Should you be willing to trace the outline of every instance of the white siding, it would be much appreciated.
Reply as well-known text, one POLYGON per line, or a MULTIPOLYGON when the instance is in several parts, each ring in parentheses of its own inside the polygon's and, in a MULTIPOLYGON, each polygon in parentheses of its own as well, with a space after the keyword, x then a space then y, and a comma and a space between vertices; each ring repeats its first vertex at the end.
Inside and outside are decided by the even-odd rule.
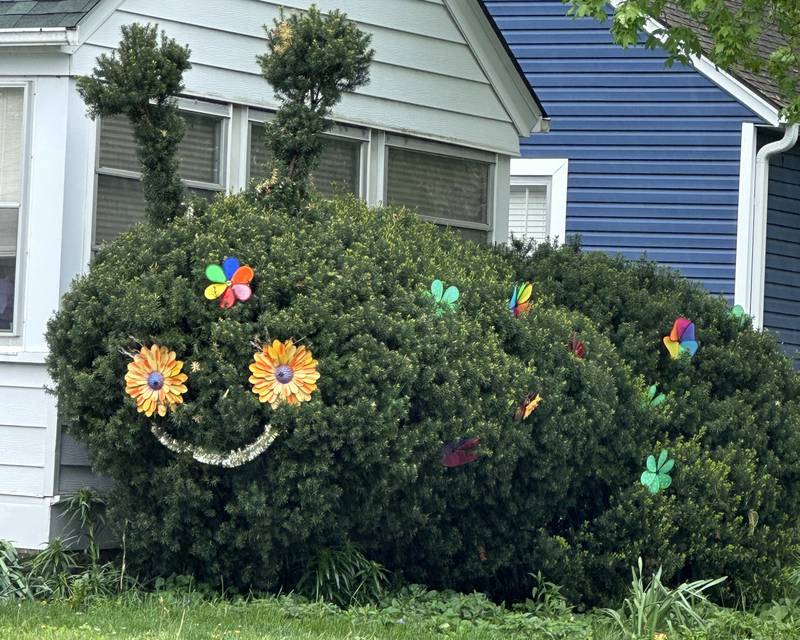
MULTIPOLYGON (((369 84, 344 98, 334 113, 336 120, 516 155, 518 151, 518 136, 511 120, 447 9, 440 3, 417 0, 394 0, 390 2, 365 2, 361 0, 323 0, 315 4, 323 11, 341 9, 373 38, 372 45, 376 52, 369 84)), ((120 26, 134 22, 156 22, 172 37, 191 46, 193 67, 186 76, 186 91, 190 94, 269 108, 277 106, 273 94, 262 77, 255 57, 266 52, 263 25, 271 26, 281 9, 308 8, 310 1, 267 2, 262 0, 226 0, 224 12, 218 2, 200 1, 127 0, 73 55, 73 73, 89 73, 98 54, 114 48, 120 39, 120 26)))

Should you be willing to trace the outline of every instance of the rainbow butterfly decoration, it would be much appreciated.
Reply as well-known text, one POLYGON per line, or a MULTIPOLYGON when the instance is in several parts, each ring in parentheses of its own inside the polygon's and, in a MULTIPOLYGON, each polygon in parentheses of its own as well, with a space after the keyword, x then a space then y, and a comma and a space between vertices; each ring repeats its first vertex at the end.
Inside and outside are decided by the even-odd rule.
POLYGON ((676 359, 686 352, 690 357, 695 354, 699 346, 696 340, 694 323, 684 317, 680 317, 675 320, 672 330, 669 335, 663 338, 663 342, 667 349, 672 359, 676 359))
POLYGON ((532 300, 533 284, 529 282, 525 282, 514 286, 511 297, 508 303, 509 310, 517 317, 530 311, 532 307, 532 300))
POLYGON ((245 302, 252 296, 250 284, 254 276, 254 270, 249 266, 240 266, 239 260, 234 257, 227 257, 221 265, 213 264, 207 266, 205 272, 206 277, 212 283, 205 288, 205 297, 210 300, 220 298, 220 307, 224 309, 231 308, 236 301, 245 302))

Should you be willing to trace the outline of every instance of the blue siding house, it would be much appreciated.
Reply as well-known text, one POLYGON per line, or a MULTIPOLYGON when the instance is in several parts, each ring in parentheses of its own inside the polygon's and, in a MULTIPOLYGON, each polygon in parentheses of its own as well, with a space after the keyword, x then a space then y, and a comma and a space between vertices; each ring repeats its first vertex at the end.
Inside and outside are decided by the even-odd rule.
MULTIPOLYGON (((791 354, 800 346, 800 152, 793 150, 793 127, 780 127, 780 100, 770 80, 749 74, 731 76, 700 57, 690 66, 676 64, 668 69, 666 52, 641 46, 625 49, 612 42, 609 25, 590 18, 572 19, 560 0, 486 0, 486 6, 551 118, 550 133, 522 140, 520 160, 512 161, 509 233, 541 239, 579 235, 582 247, 640 258, 643 254, 703 283, 709 291, 742 304, 760 325, 775 329, 791 354), (776 140, 771 157, 758 164, 759 149, 776 140), (765 205, 769 185, 769 215, 765 205)), ((672 8, 660 22, 692 26, 688 18, 672 8)))

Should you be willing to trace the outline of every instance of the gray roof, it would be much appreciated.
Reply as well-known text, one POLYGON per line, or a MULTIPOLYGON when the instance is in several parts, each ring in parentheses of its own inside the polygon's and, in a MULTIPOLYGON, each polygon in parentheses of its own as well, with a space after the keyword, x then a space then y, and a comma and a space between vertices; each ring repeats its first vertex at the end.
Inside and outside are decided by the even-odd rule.
POLYGON ((21 28, 37 28, 60 27, 74 28, 101 0, 0 0, 0 29, 21 28))
MULTIPOLYGON (((777 108, 786 107, 786 102, 777 86, 766 70, 756 73, 740 68, 732 69, 732 75, 777 108)), ((698 23, 681 9, 669 2, 659 21, 668 26, 678 26, 690 28, 697 36, 704 50, 709 51, 714 45, 714 40, 706 28, 698 23)), ((766 60, 774 51, 785 43, 774 25, 766 24, 763 29, 756 44, 760 56, 766 60)), ((733 10, 741 8, 741 0, 726 0, 726 4, 733 10)))

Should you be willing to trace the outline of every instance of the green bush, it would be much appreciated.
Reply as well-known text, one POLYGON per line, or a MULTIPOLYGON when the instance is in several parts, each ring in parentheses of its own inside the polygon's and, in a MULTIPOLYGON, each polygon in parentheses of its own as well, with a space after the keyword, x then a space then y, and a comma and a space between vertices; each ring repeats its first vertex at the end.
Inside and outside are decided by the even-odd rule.
POLYGON ((769 333, 754 331, 748 321, 741 323, 731 316, 727 303, 674 273, 647 261, 631 263, 599 253, 583 252, 573 245, 556 249, 546 244, 531 252, 523 247, 506 254, 519 277, 537 282, 539 294, 574 312, 584 313, 612 341, 621 357, 646 384, 658 383, 668 400, 653 412, 658 442, 650 443, 654 452, 665 446, 676 460, 673 485, 666 493, 650 497, 636 485, 620 486, 600 519, 586 521, 549 575, 557 581, 576 585, 580 594, 598 597, 611 593, 639 554, 650 570, 663 565, 665 580, 675 583, 722 575, 730 576, 722 591, 730 601, 743 594, 753 602, 775 591, 782 566, 788 565, 800 538, 800 379, 769 333), (660 340, 668 334, 675 318, 682 315, 695 321, 700 348, 695 357, 670 360, 660 340))
POLYGON ((583 315, 542 304, 529 317, 513 318, 506 306, 513 274, 505 258, 397 210, 371 210, 355 200, 313 203, 305 212, 270 211, 249 195, 218 199, 203 216, 180 218, 164 229, 137 226, 100 252, 89 275, 76 281, 49 327, 50 370, 58 392, 65 427, 88 445, 94 468, 116 480, 108 517, 127 524, 128 558, 145 575, 189 574, 218 585, 260 589, 293 584, 322 549, 353 543, 400 578, 438 586, 487 589, 501 595, 525 596, 531 587, 530 570, 562 556, 562 544, 607 511, 611 497, 634 485, 655 439, 657 422, 641 405, 642 389, 611 345, 583 315), (254 339, 303 337, 319 361, 319 391, 310 403, 273 409, 259 403, 248 382, 254 339), (163 418, 145 419, 125 394, 123 379, 135 342, 164 344, 175 350, 189 376, 186 402, 163 418), (156 420, 175 438, 224 453, 254 440, 268 420, 279 435, 268 451, 235 470, 209 466, 165 449, 149 431, 156 420), (254 298, 225 311, 203 297, 205 266, 232 254, 255 269, 254 298), (450 470, 439 465, 440 446, 463 435, 481 437, 479 462, 450 470), (462 289, 458 311, 436 316, 426 292, 436 277, 462 289), (545 400, 526 422, 515 423, 512 416, 522 395, 538 389, 545 400), (586 343, 589 356, 580 361, 566 348, 575 329, 586 343))

